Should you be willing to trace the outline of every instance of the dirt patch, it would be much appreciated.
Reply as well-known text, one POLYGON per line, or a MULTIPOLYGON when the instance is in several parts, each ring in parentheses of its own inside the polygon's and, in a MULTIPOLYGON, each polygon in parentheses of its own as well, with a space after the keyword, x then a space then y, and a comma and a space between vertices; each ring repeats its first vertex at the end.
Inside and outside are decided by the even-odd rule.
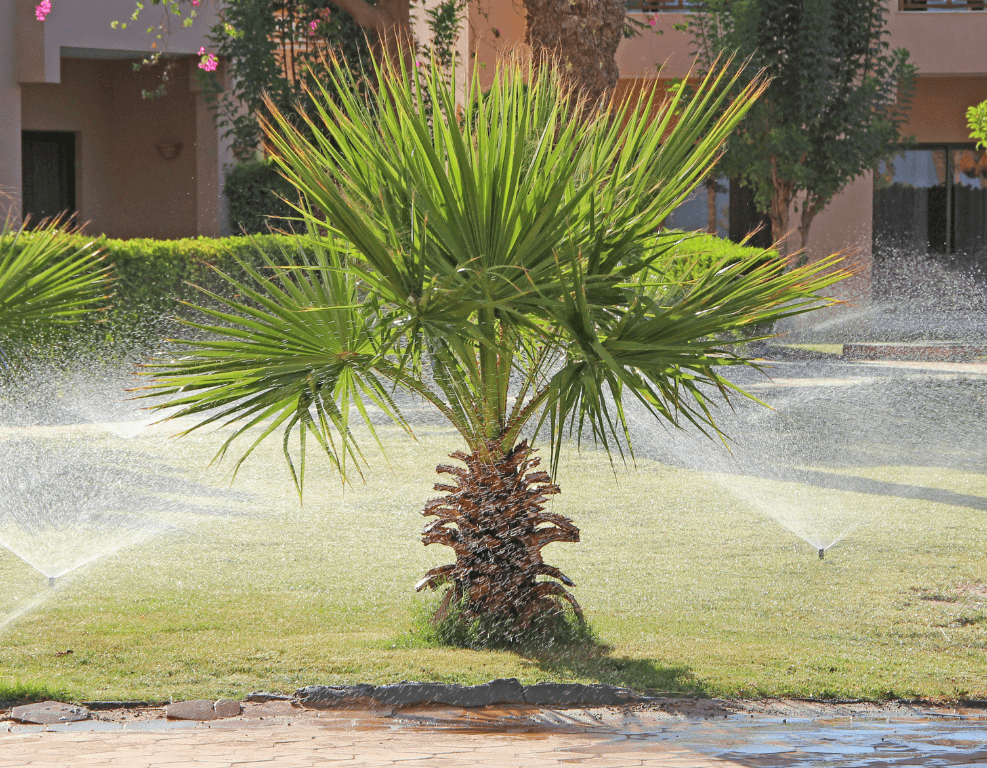
POLYGON ((987 601, 987 584, 979 581, 969 581, 958 584, 955 590, 958 595, 964 598, 982 601, 987 601))

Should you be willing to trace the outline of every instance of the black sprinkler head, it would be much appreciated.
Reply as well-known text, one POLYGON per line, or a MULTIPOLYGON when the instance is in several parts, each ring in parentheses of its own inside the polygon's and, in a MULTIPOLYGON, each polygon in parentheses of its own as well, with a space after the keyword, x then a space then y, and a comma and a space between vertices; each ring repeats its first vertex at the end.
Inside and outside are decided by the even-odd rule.
POLYGON ((48 583, 49 587, 53 589, 55 586, 56 577, 54 576, 49 576, 48 579, 48 583))
POLYGON ((819 550, 818 548, 818 555, 820 560, 824 559, 825 554, 825 550, 824 548, 820 548, 819 550))

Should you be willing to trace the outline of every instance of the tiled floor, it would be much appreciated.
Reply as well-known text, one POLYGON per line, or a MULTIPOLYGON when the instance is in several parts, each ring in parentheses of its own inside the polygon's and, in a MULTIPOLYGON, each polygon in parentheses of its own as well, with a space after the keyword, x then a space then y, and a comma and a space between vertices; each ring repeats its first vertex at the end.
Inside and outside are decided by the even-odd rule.
POLYGON ((80 768, 85 765, 106 768, 228 768, 232 766, 256 766, 260 768, 304 768, 327 765, 360 766, 429 766, 454 768, 474 766, 534 768, 577 765, 589 768, 628 768, 635 765, 668 768, 704 768, 737 764, 667 745, 630 741, 616 734, 578 734, 466 733, 416 728, 398 730, 385 728, 350 730, 328 728, 313 721, 248 725, 240 721, 178 730, 154 732, 41 732, 0 734, 0 768, 28 766, 50 768, 80 768))

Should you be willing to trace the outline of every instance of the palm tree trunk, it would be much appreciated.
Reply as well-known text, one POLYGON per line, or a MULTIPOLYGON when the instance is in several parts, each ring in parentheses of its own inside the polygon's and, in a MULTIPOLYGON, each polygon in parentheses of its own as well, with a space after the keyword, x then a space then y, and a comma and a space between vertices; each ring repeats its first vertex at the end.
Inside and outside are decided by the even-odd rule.
POLYGON ((564 71, 571 77, 591 103, 609 95, 617 84, 619 70, 615 60, 616 50, 622 38, 627 13, 625 0, 524 0, 526 15, 526 41, 536 56, 546 53, 559 56, 564 71))
POLYGON ((490 441, 483 452, 454 452, 451 457, 465 463, 465 467, 438 465, 436 472, 453 476, 455 485, 436 483, 435 489, 449 494, 429 501, 421 514, 439 518, 427 525, 423 534, 424 545, 438 543, 454 548, 457 562, 430 570, 415 588, 419 590, 452 584, 442 606, 458 605, 464 621, 492 620, 521 634, 537 617, 562 614, 565 600, 581 618, 582 612, 576 600, 563 586, 573 586, 572 581, 556 568, 542 562, 541 549, 551 542, 579 542, 579 531, 569 519, 543 510, 546 497, 560 492, 546 471, 532 471, 541 463, 524 440, 504 455, 497 441, 490 441), (539 576, 547 576, 559 581, 539 581, 539 576))

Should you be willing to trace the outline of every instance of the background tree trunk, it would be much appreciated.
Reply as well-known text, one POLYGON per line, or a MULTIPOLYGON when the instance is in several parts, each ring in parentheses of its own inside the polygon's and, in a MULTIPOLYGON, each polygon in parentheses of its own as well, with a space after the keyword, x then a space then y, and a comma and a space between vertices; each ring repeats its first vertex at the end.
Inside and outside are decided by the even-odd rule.
POLYGON ((619 72, 615 59, 616 50, 622 37, 626 16, 626 4, 624 0, 524 0, 527 21, 526 39, 536 57, 545 53, 558 56, 566 72, 590 100, 595 101, 610 94, 618 82, 619 72))
POLYGON ((366 30, 371 39, 375 38, 382 51, 386 51, 395 64, 401 56, 408 57, 408 65, 412 63, 410 59, 413 48, 413 38, 410 21, 410 0, 381 0, 375 5, 371 5, 363 0, 330 0, 338 7, 348 12, 362 29, 366 30))

